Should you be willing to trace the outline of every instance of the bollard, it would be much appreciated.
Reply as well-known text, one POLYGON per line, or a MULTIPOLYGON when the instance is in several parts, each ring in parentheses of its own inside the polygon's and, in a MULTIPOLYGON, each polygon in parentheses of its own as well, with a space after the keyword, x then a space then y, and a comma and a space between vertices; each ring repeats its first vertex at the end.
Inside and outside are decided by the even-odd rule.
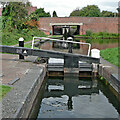
MULTIPOLYGON (((100 58, 100 50, 96 49, 92 49, 91 52, 91 57, 98 58, 100 58)), ((92 66, 93 64, 93 72, 92 70, 94 77, 97 77, 98 69, 98 64, 93 63, 92 66)))
POLYGON ((100 50, 96 49, 92 49, 91 52, 91 57, 100 58, 100 50))
MULTIPOLYGON (((72 43, 68 43, 68 50, 69 48, 68 52, 71 53, 72 53, 72 43)), ((73 41, 73 38, 72 37, 68 37, 67 40, 69 41, 73 41)))
MULTIPOLYGON (((24 47, 24 40, 21 36, 21 38, 19 38, 19 47, 24 47)), ((20 54, 19 55, 19 59, 24 59, 24 56, 20 54)))

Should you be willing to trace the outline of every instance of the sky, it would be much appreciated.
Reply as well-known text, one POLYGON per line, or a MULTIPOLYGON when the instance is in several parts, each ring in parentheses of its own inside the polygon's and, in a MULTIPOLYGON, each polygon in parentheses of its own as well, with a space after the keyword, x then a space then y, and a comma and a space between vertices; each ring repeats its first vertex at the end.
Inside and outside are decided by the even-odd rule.
POLYGON ((54 10, 57 12, 58 17, 69 17, 70 13, 77 8, 81 8, 80 9, 87 6, 88 5, 97 5, 100 9, 101 10, 105 10, 115 12, 117 12, 116 8, 118 7, 118 2, 120 1, 116 0, 29 0, 32 4, 33 6, 37 6, 37 8, 45 8, 43 9, 47 12, 50 12, 51 16, 54 10))

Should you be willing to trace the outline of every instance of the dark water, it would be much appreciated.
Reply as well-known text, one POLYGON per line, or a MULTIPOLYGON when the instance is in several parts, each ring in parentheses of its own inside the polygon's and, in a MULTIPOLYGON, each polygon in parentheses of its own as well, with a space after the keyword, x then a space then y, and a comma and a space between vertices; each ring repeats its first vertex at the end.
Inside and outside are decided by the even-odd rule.
POLYGON ((118 118, 120 111, 117 99, 116 98, 108 88, 107 86, 106 86, 99 80, 91 78, 77 78, 79 77, 68 75, 70 76, 64 76, 64 78, 47 78, 45 85, 45 90, 44 88, 43 96, 40 109, 39 111, 38 118, 118 118))

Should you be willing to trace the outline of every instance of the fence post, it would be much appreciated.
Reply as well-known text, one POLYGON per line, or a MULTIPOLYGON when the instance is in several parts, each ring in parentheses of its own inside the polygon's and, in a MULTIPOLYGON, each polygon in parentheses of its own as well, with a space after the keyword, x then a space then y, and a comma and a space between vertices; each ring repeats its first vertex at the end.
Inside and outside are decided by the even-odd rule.
MULTIPOLYGON (((24 40, 21 36, 21 38, 19 38, 19 47, 24 47, 24 40)), ((20 54, 19 55, 19 59, 24 59, 24 56, 20 54)))

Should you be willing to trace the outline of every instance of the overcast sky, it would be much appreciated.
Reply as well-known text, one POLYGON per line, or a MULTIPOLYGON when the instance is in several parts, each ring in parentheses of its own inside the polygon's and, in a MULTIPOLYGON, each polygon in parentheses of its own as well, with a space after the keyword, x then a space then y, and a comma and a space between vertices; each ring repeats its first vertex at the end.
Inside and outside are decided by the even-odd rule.
POLYGON ((50 12, 52 16, 52 12, 55 10, 56 11, 58 16, 61 17, 69 16, 71 12, 75 9, 79 7, 81 10, 81 8, 86 6, 89 5, 98 5, 98 6, 101 10, 105 10, 115 12, 117 12, 116 8, 118 7, 118 2, 120 1, 116 0, 29 0, 32 4, 33 6, 37 6, 39 9, 40 7, 45 9, 46 12, 50 12))

